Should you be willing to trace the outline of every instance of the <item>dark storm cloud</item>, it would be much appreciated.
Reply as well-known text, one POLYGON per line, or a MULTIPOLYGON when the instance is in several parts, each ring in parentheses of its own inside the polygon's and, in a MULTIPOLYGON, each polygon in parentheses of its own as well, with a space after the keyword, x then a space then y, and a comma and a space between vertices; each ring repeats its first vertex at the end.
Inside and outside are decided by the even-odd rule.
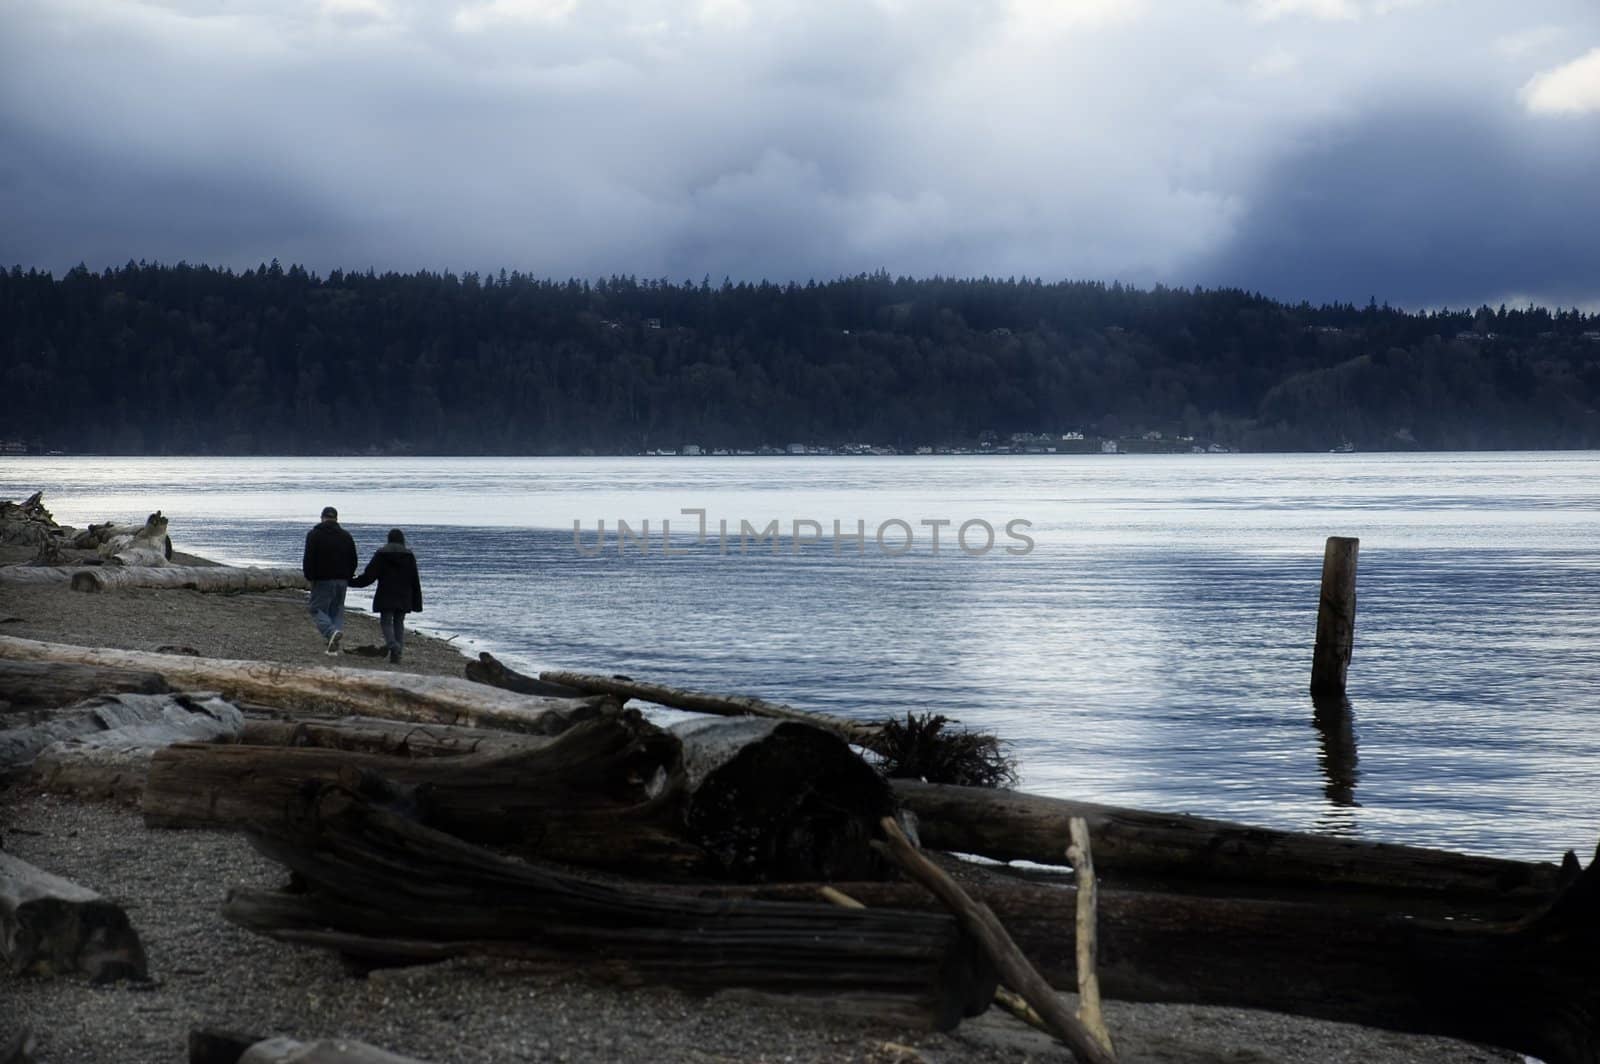
POLYGON ((1593 303, 1600 287, 1600 116, 1556 122, 1514 113, 1486 117, 1442 101, 1435 106, 1380 112, 1324 132, 1267 170, 1243 213, 1237 233, 1216 255, 1197 264, 1195 273, 1207 283, 1260 289, 1283 298, 1363 302, 1372 297, 1411 307, 1532 299, 1549 305, 1593 303))
POLYGON ((158 158, 129 158, 54 135, 0 121, 0 202, 6 205, 4 226, 0 228, 0 263, 42 265, 59 270, 80 263, 96 269, 133 260, 254 265, 280 255, 286 262, 319 252, 326 241, 338 239, 342 221, 277 180, 238 171, 222 160, 212 167, 174 166, 158 158))
POLYGON ((1240 283, 1292 298, 1468 301, 1514 295, 1600 301, 1575 230, 1550 219, 1593 220, 1593 193, 1575 177, 1593 162, 1592 70, 1570 65, 1600 41, 1600 9, 1586 0, 1336 0, 726 0, 19 0, 7 5, 0 60, 0 264, 101 267, 138 259, 248 266, 274 257, 313 269, 519 269, 541 275, 809 279, 886 268, 895 273, 1103 278, 1138 284, 1240 283), (1533 78, 1567 70, 1540 83, 1536 107, 1519 96, 1533 78))

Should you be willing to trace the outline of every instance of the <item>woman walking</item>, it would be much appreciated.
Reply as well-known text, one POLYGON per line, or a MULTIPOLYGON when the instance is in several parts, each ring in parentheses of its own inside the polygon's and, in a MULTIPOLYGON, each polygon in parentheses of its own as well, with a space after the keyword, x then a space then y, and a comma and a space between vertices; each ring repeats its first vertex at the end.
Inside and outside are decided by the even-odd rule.
POLYGON ((375 552, 361 575, 350 581, 350 587, 365 587, 377 581, 372 608, 378 613, 390 663, 400 663, 403 650, 405 613, 422 611, 422 596, 418 569, 413 553, 406 547, 404 532, 399 529, 390 529, 384 546, 375 552))

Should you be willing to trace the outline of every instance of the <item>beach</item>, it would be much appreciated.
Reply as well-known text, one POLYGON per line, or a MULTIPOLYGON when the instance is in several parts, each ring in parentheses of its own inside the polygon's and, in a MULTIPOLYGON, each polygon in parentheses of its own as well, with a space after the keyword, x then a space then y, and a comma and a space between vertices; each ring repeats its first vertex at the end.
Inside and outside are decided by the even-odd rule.
MULTIPOLYGON (((332 953, 277 943, 223 920, 219 907, 230 887, 281 887, 287 874, 231 832, 147 830, 137 809, 34 792, 21 784, 0 792, 0 837, 7 852, 99 892, 125 906, 146 947, 152 982, 92 986, 73 978, 0 977, 0 1043, 23 1025, 33 1030, 40 1062, 184 1060, 187 1033, 198 1025, 301 1039, 353 1038, 430 1061, 708 1062, 741 1061, 1001 1062, 1070 1059, 1066 1048, 994 1008, 942 1035, 842 1017, 792 1002, 724 992, 706 1000, 666 988, 613 986, 525 972, 498 962, 473 960, 352 975, 332 953)), ((212 657, 319 665, 333 664, 306 613, 304 592, 212 594, 170 589, 75 593, 65 586, 0 587, 0 635, 139 651, 178 646, 212 657)), ((1459 1042, 1248 1010, 1111 1001, 1105 1012, 1121 1060, 1130 1064, 1293 1064, 1517 1061, 1521 1056, 1459 1042)), ((336 659, 339 666, 459 677, 467 659, 447 641, 411 633, 402 665, 348 651, 336 659)), ((346 651, 382 644, 375 616, 352 612, 346 622, 346 651)))

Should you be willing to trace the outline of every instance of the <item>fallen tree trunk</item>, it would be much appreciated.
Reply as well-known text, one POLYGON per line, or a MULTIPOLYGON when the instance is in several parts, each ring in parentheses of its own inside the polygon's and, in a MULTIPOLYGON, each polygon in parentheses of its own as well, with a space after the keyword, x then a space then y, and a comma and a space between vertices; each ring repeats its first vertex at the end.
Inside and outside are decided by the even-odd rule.
POLYGON ((246 720, 239 742, 246 745, 328 749, 403 757, 435 757, 510 751, 544 744, 548 737, 448 725, 404 722, 358 716, 335 719, 269 720, 246 720))
POLYGON ((89 665, 0 660, 0 703, 9 704, 9 710, 40 709, 67 706, 93 696, 120 692, 153 694, 167 692, 169 688, 158 672, 89 665))
POLYGON ((206 592, 236 592, 307 588, 309 584, 298 569, 215 566, 164 566, 157 568, 141 564, 124 566, 83 567, 72 572, 69 579, 71 590, 92 592, 129 588, 185 589, 206 592))
POLYGON ((352 713, 396 719, 472 725, 543 734, 561 731, 576 721, 618 711, 615 700, 598 695, 581 699, 552 699, 518 695, 455 678, 386 673, 371 670, 207 658, 135 651, 88 648, 0 636, 0 659, 86 664, 158 671, 173 687, 219 692, 234 702, 250 702, 313 713, 352 713))
POLYGON ((123 909, 94 892, 0 851, 0 954, 12 974, 52 975, 81 974, 95 982, 148 978, 144 950, 123 909))
POLYGON ((478 661, 466 663, 465 675, 469 680, 522 693, 560 697, 578 697, 587 693, 576 688, 527 676, 506 666, 487 652, 480 652, 478 661))
POLYGON ((735 987, 825 999, 836 1011, 860 1011, 945 1030, 984 1009, 994 993, 996 975, 968 935, 946 916, 925 913, 839 909, 826 904, 709 900, 579 877, 497 855, 339 792, 303 794, 292 815, 251 834, 260 852, 290 868, 308 888, 297 894, 234 889, 223 907, 228 919, 277 939, 329 947, 372 965, 404 964, 470 953, 488 954, 612 980, 664 983, 693 992, 735 987))
POLYGON ((74 572, 78 571, 77 567, 50 566, 8 565, 0 567, 0 586, 7 585, 28 586, 69 583, 74 572))
POLYGON ((604 676, 566 671, 545 671, 540 673, 540 680, 594 693, 606 693, 625 698, 635 698, 679 709, 724 716, 754 716, 799 722, 833 732, 853 743, 870 746, 881 730, 881 725, 800 710, 751 696, 725 696, 636 681, 624 676, 604 676))
POLYGON ((454 757, 401 757, 313 748, 177 745, 156 754, 142 808, 151 827, 240 827, 278 819, 305 785, 366 778, 373 793, 402 793, 423 823, 474 842, 508 847, 526 855, 659 878, 696 877, 753 880, 878 877, 886 867, 870 846, 878 819, 894 810, 888 786, 837 736, 790 722, 712 720, 666 732, 631 711, 581 724, 558 736, 517 750, 498 743, 487 752, 454 757))
POLYGON ((115 695, 116 704, 137 714, 141 718, 103 731, 90 731, 40 749, 32 764, 32 779, 42 790, 138 803, 145 791, 150 763, 156 752, 173 744, 230 741, 236 739, 243 727, 243 716, 237 708, 216 697, 115 695))
MULTIPOLYGON (((1103 994, 1112 999, 1251 1008, 1487 1043, 1533 1056, 1550 1064, 1596 1064, 1600 1055, 1600 864, 1596 861, 1550 905, 1516 922, 1421 919, 1404 910, 1376 912, 1345 906, 1102 890, 1098 896, 1099 978, 1103 994)), ((1075 983, 1075 890, 989 875, 968 866, 956 870, 973 897, 991 908, 1029 959, 1054 986, 1068 989, 1075 983)), ((876 882, 832 885, 870 907, 928 909, 936 904, 919 886, 876 882)), ((776 884, 752 887, 676 888, 708 897, 790 899, 814 895, 817 884, 776 884)))
POLYGON ((0 545, 16 544, 41 547, 62 541, 69 530, 57 525, 52 516, 42 503, 42 492, 36 492, 20 504, 0 499, 0 545))
POLYGON ((98 538, 97 550, 100 556, 117 565, 138 566, 165 566, 170 559, 172 551, 170 539, 167 534, 168 519, 157 511, 150 515, 143 526, 101 526, 93 538, 98 538))
POLYGON ((1325 891, 1333 887, 1468 899, 1488 899, 1534 903, 1552 898, 1565 878, 1557 865, 1488 858, 1416 847, 1274 830, 1177 814, 1165 814, 1037 796, 1009 790, 960 787, 894 779, 895 796, 916 816, 921 843, 928 848, 979 855, 1001 861, 1022 860, 1062 865, 1072 817, 1084 818, 1095 841, 1096 869, 1106 887, 1155 885, 1163 889, 1182 889, 1180 885, 1211 883, 1325 891))

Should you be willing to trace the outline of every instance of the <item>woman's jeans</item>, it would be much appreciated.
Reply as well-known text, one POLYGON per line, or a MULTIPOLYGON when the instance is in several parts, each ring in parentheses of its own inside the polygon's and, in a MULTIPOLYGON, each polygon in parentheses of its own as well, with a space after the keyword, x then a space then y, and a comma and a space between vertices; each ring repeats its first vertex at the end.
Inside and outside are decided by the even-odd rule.
POLYGON ((404 636, 404 619, 406 611, 380 611, 380 624, 383 636, 392 661, 399 661, 403 650, 404 636))

